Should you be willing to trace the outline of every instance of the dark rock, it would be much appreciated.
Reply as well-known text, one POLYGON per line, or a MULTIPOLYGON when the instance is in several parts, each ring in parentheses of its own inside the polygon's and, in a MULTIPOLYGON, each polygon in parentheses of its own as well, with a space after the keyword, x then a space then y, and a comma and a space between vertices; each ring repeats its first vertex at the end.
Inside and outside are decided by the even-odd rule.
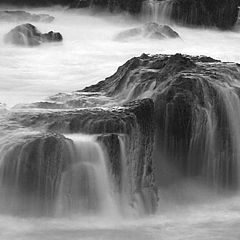
POLYGON ((210 0, 212 1, 206 0, 173 0, 172 3, 172 11, 171 18, 178 23, 194 25, 203 26, 212 26, 217 27, 223 29, 229 29, 233 27, 237 20, 238 14, 238 0, 210 0))
POLYGON ((17 45, 28 46, 36 46, 42 44, 40 43, 49 42, 58 42, 63 40, 62 36, 60 33, 56 32, 56 33, 51 31, 51 32, 44 34, 41 33, 36 27, 31 24, 27 23, 27 24, 20 25, 11 30, 8 34, 5 35, 4 40, 5 43, 9 43, 17 45))
POLYGON ((44 42, 58 42, 63 40, 63 39, 62 35, 58 32, 54 33, 56 32, 51 31, 45 34, 42 34, 42 38, 44 42))
POLYGON ((118 11, 126 11, 131 13, 132 14, 136 14, 140 13, 142 5, 143 0, 116 0, 118 1, 112 0, 93 0, 92 2, 91 0, 91 5, 94 6, 110 10, 111 12, 118 11))
POLYGON ((129 40, 134 39, 138 37, 149 38, 154 39, 158 39, 160 40, 170 38, 179 38, 179 35, 173 29, 166 25, 160 25, 156 23, 149 23, 140 28, 135 28, 128 30, 122 32, 117 35, 115 39, 118 40, 129 40))
POLYGON ((3 151, 4 155, 2 162, 0 171, 1 177, 1 186, 4 192, 1 196, 1 201, 4 201, 4 207, 3 211, 7 213, 11 212, 12 214, 41 215, 45 216, 54 214, 54 205, 57 197, 61 174, 71 163, 69 156, 70 154, 68 144, 71 144, 71 141, 58 134, 49 134, 31 134, 24 136, 16 135, 12 142, 8 142, 3 151))
MULTIPOLYGON (((155 104, 155 119, 156 123, 155 134, 155 139, 156 165, 160 173, 165 171, 160 167, 164 158, 166 163, 181 175, 190 177, 197 177, 203 179, 211 184, 228 188, 235 188, 238 184, 237 177, 238 173, 236 165, 238 160, 238 141, 240 141, 235 120, 238 119, 239 113, 230 109, 240 109, 239 89, 235 83, 239 82, 240 76, 239 64, 229 63, 223 63, 217 60, 205 56, 194 57, 178 54, 170 56, 166 55, 160 55, 148 56, 145 54, 138 58, 133 58, 119 68, 115 74, 107 79, 85 89, 82 91, 101 91, 101 93, 112 98, 127 102, 148 97, 153 99, 155 104), (213 174, 212 169, 216 172, 213 174)), ((157 172, 154 176, 158 176, 157 172)))
MULTIPOLYGON (((132 58, 119 68, 115 74, 95 85, 86 88, 73 94, 79 98, 77 106, 91 106, 100 95, 116 103, 115 107, 111 107, 103 100, 99 101, 102 106, 65 110, 36 109, 34 110, 24 109, 13 111, 7 115, 8 120, 16 129, 23 128, 33 129, 56 134, 51 141, 55 142, 55 138, 64 139, 60 134, 65 133, 80 133, 97 135, 97 139, 104 147, 109 156, 108 167, 113 176, 119 193, 126 192, 129 199, 129 203, 133 205, 140 201, 148 213, 154 212, 156 204, 156 184, 162 185, 179 180, 175 177, 193 178, 216 188, 236 189, 239 184, 238 178, 239 174, 238 166, 240 135, 239 128, 240 120, 240 91, 238 85, 240 77, 240 64, 224 63, 208 57, 200 56, 194 57, 180 54, 170 55, 149 55, 143 54, 139 57, 132 58), (122 160, 124 159, 126 168, 123 172, 122 160), (173 173, 170 177, 163 175, 167 173, 173 173), (84 105, 89 97, 89 105, 84 105), (82 103, 79 99, 83 98, 82 103)), ((63 106, 72 100, 72 95, 59 94, 50 98, 53 102, 62 104, 63 106)), ((59 152, 49 148, 52 143, 44 147, 43 152, 59 152)), ((39 151, 38 144, 33 144, 32 156, 39 151)), ((44 107, 39 102, 32 107, 44 107)), ((14 155, 20 154, 17 149, 14 155)), ((55 159, 56 154, 50 157, 55 159)))
POLYGON ((47 0, 49 1, 43 0, 36 1, 30 0, 2 0, 1 3, 5 3, 9 5, 26 6, 32 6, 36 7, 40 6, 44 6, 59 5, 68 6, 72 8, 83 7, 90 7, 88 6, 94 7, 100 9, 108 9, 108 10, 113 12, 120 11, 127 11, 131 13, 132 14, 136 14, 140 13, 142 5, 143 0, 90 0, 47 0))
POLYGON ((72 1, 69 6, 71 8, 86 8, 90 6, 90 1, 88 0, 82 0, 78 1, 80 0, 74 0, 76 1, 72 1))
MULTIPOLYGON (((152 99, 145 99, 125 104, 121 107, 107 108, 91 108, 63 111, 51 111, 43 110, 35 111, 23 110, 11 114, 9 120, 18 122, 23 127, 30 127, 35 129, 44 128, 46 132, 69 133, 99 134, 98 141, 105 147, 109 157, 109 168, 114 178, 120 194, 123 190, 124 185, 124 190, 129 198, 129 204, 133 201, 135 195, 143 196, 143 192, 147 191, 151 192, 151 199, 152 207, 148 204, 146 210, 149 214, 156 210, 156 193, 152 159, 153 152, 154 136, 153 132, 154 128, 154 107, 152 99), (122 183, 127 180, 122 178, 122 159, 120 145, 120 138, 124 136, 124 140, 126 159, 126 177, 128 180, 128 185, 122 183), (152 200, 155 194, 155 201, 152 200)), ((145 195, 143 202, 147 199, 145 195)))
POLYGON ((54 21, 54 17, 47 14, 32 14, 28 12, 22 11, 0 11, 0 21, 15 22, 23 21, 38 22, 45 22, 50 23, 50 22, 54 21))

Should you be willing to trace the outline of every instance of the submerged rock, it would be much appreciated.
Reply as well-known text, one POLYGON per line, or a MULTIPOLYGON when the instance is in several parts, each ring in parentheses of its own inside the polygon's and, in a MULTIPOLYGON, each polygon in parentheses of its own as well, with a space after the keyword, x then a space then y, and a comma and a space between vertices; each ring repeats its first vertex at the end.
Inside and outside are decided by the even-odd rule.
POLYGON ((45 42, 59 42, 63 40, 62 36, 59 32, 55 32, 51 31, 47 33, 43 34, 33 25, 29 23, 25 24, 23 24, 18 26, 13 29, 8 33, 5 35, 4 40, 5 43, 9 43, 17 45, 28 46, 36 46, 41 44, 45 42))
POLYGON ((25 21, 36 22, 44 22, 49 23, 53 21, 54 21, 54 17, 47 14, 32 14, 28 12, 24 11, 13 11, 8 10, 4 11, 0 11, 0 21, 13 22, 25 21))
POLYGON ((122 32, 118 34, 115 38, 117 40, 128 40, 135 39, 139 37, 155 39, 159 39, 160 40, 170 38, 178 38, 180 37, 177 32, 176 32, 170 27, 166 25, 161 25, 157 23, 147 23, 149 24, 145 24, 142 28, 135 28, 128 30, 122 32))

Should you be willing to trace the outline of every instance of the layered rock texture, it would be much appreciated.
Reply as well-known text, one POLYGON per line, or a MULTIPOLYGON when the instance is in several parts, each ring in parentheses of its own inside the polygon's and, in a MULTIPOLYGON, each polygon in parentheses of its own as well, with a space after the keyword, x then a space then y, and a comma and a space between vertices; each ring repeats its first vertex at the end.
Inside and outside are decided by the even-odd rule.
POLYGON ((238 149, 240 137, 237 125, 239 124, 240 114, 239 90, 238 86, 240 78, 239 65, 232 63, 224 63, 204 56, 196 57, 185 56, 178 54, 173 56, 159 55, 149 56, 144 54, 140 57, 131 59, 127 63, 120 67, 114 75, 99 83, 93 86, 85 88, 84 91, 91 92, 102 92, 107 96, 115 99, 120 102, 127 102, 137 99, 152 98, 155 106, 155 150, 158 152, 156 162, 159 172, 164 171, 161 167, 164 160, 170 166, 178 171, 180 175, 188 177, 197 177, 216 186, 231 187, 235 188, 238 183, 238 149))
MULTIPOLYGON (((120 199, 125 199, 125 202, 120 204, 130 207, 132 205, 136 209, 141 208, 141 213, 154 213, 157 201, 155 180, 153 170, 153 164, 154 124, 153 120, 154 110, 152 100, 148 99, 136 101, 121 106, 104 108, 96 107, 80 108, 73 110, 46 110, 46 109, 31 111, 30 106, 20 111, 13 112, 8 120, 20 125, 21 127, 39 130, 46 132, 47 136, 51 133, 55 133, 54 137, 61 146, 67 146, 64 151, 53 148, 48 148, 49 158, 55 156, 52 161, 60 154, 68 154, 69 158, 64 164, 71 165, 72 158, 70 153, 72 147, 68 147, 71 141, 63 137, 62 134, 81 134, 96 135, 99 143, 106 152, 106 159, 108 159, 108 169, 114 181, 114 191, 117 196, 120 194, 120 199)), ((38 162, 41 161, 42 166, 49 168, 45 164, 45 158, 39 161, 39 156, 36 152, 36 156, 31 156, 37 160, 31 160, 34 168, 38 169, 38 162)), ((57 185, 54 191, 51 190, 52 198, 46 197, 49 201, 50 206, 55 204, 56 198, 56 190, 61 184, 57 180, 57 185)), ((49 205, 45 205, 45 211, 39 211, 51 214, 49 205)), ((21 162, 26 161, 20 156, 16 162, 21 162)), ((15 150, 10 149, 9 153, 13 156, 15 154, 15 150)), ((64 170, 58 168, 60 176, 53 177, 60 177, 64 170)), ((44 148, 38 153, 42 156, 45 152, 44 148)), ((34 148, 30 151, 39 151, 34 148)), ((80 146, 79 151, 84 151, 80 146)), ((58 157, 60 163, 62 158, 58 157)), ((41 141, 41 135, 38 140, 41 141)), ((28 191, 33 192, 29 188, 28 191)))
POLYGON ((7 43, 24 46, 37 46, 43 44, 41 43, 50 42, 61 42, 63 39, 62 35, 58 32, 55 32, 51 31, 47 33, 43 34, 33 25, 29 23, 25 24, 23 24, 16 27, 6 34, 4 38, 4 42, 7 43))

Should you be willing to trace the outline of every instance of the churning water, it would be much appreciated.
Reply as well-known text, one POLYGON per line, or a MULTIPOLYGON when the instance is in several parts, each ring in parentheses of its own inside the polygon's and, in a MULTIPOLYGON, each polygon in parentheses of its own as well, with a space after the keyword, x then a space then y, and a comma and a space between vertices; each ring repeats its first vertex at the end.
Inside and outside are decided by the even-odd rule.
MULTIPOLYGON (((240 196, 222 196, 192 182, 184 182, 160 191, 159 208, 155 216, 145 217, 141 216, 119 214, 119 206, 126 202, 125 188, 128 182, 123 183, 121 196, 113 197, 111 181, 106 169, 106 154, 100 145, 91 137, 71 135, 67 136, 74 144, 66 146, 74 163, 70 169, 62 174, 59 183, 57 203, 54 207, 56 218, 17 217, 0 214, 0 240, 74 239, 90 240, 95 239, 112 240, 129 239, 188 240, 193 239, 236 240, 240 239, 240 196), (94 214, 84 214, 85 209, 90 209, 94 214), (76 187, 80 181, 84 183, 80 188, 76 187), (65 212, 70 213, 67 217, 65 212)), ((30 9, 33 12, 49 13, 57 18, 52 24, 42 23, 35 24, 43 33, 51 30, 61 32, 64 39, 63 43, 57 44, 47 44, 33 48, 22 48, 4 44, 2 39, 5 33, 17 25, 14 23, 1 23, 0 32, 0 102, 5 103, 10 107, 18 103, 38 101, 56 93, 78 90, 104 79, 114 73, 118 67, 131 57, 140 55, 144 53, 184 53, 192 55, 207 55, 225 61, 240 62, 240 53, 239 48, 240 34, 236 32, 223 32, 212 29, 197 29, 173 26, 182 39, 166 40, 153 40, 140 38, 134 41, 121 42, 113 39, 119 32, 143 24, 126 16, 98 15, 82 10, 71 11, 58 8, 54 9, 30 9)), ((18 132, 9 136, 1 136, 1 153, 3 154, 5 145, 15 143, 18 136, 22 137, 26 133, 18 132)), ((162 21, 156 13, 161 12, 161 2, 156 6, 152 5, 145 11, 155 11, 149 14, 154 16, 149 21, 162 21)), ((119 135, 122 163, 122 169, 125 168, 124 138, 119 135)), ((15 162, 16 168, 23 163, 15 162)), ((121 178, 126 179, 123 170, 121 178)))

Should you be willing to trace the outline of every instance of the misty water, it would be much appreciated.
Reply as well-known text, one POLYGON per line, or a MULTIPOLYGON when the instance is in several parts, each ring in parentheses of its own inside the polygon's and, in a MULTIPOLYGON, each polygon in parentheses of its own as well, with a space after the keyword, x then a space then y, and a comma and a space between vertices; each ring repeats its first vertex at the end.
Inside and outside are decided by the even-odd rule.
MULTIPOLYGON (((142 25, 141 21, 136 21, 125 15, 96 14, 85 10, 76 10, 72 11, 60 8, 50 9, 30 9, 31 12, 49 13, 57 19, 52 23, 39 23, 35 24, 43 33, 51 30, 61 32, 65 41, 61 43, 47 44, 34 48, 17 47, 4 44, 2 38, 9 30, 16 26, 16 23, 1 23, 0 32, 0 102, 7 104, 8 108, 20 103, 25 103, 42 100, 51 95, 61 92, 68 92, 75 91, 102 80, 114 73, 118 67, 134 56, 138 56, 143 53, 158 54, 164 53, 169 54, 178 52, 193 55, 205 55, 225 61, 240 62, 240 53, 239 48, 240 34, 236 31, 219 31, 215 29, 189 28, 172 25, 173 29, 179 33, 181 39, 167 40, 153 40, 140 38, 133 41, 120 42, 113 39, 120 31, 142 25)), ((131 239, 186 240, 191 239, 238 240, 240 236, 239 226, 240 222, 240 197, 227 193, 215 192, 192 181, 179 183, 159 190, 159 206, 156 214, 152 216, 144 216, 136 214, 123 215, 116 211, 111 211, 107 214, 96 214, 85 216, 77 213, 63 217, 47 218, 19 217, 0 215, 0 240, 73 239, 81 239, 85 240, 98 239, 110 240, 131 239)))

